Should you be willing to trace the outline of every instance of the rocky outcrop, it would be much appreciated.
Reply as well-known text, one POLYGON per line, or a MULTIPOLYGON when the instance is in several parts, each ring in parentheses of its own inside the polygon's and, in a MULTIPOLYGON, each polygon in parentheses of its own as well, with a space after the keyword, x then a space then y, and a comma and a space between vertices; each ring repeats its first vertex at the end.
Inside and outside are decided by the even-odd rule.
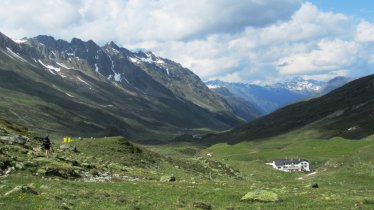
POLYGON ((160 179, 161 182, 175 182, 176 180, 175 176, 173 175, 164 175, 166 176, 162 176, 160 179))
POLYGON ((73 144, 67 143, 69 144, 63 144, 58 148, 63 151, 74 152, 78 152, 77 148, 75 144, 73 144))
POLYGON ((29 138, 24 136, 18 135, 12 135, 10 136, 1 136, 0 139, 3 143, 8 144, 18 144, 25 145, 29 139, 29 138))

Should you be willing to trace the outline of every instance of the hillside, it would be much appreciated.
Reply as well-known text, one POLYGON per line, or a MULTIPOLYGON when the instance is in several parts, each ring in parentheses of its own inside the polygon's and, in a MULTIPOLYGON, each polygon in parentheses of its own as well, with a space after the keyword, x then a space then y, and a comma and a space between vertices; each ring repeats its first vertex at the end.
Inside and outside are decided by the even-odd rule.
POLYGON ((135 139, 150 140, 157 138, 163 140, 185 133, 195 133, 202 129, 213 130, 223 130, 242 122, 239 116, 235 115, 229 104, 215 93, 209 90, 199 78, 189 70, 174 62, 163 58, 157 57, 150 52, 132 52, 124 48, 120 48, 112 42, 100 48, 92 40, 85 42, 75 38, 70 42, 55 39, 48 36, 40 36, 15 42, 4 35, 0 34, 0 108, 0 117, 36 130, 73 135, 79 131, 80 135, 89 136, 103 136, 124 135, 135 139))
POLYGON ((315 138, 315 131, 300 131, 279 136, 264 141, 252 142, 243 142, 236 145, 218 144, 208 148, 196 147, 192 144, 186 145, 174 144, 151 146, 137 145, 122 137, 102 138, 72 138, 72 143, 63 143, 61 136, 51 136, 54 143, 55 150, 50 158, 45 158, 40 148, 41 139, 38 134, 29 133, 27 129, 0 119, 0 195, 0 205, 6 205, 5 209, 26 209, 35 207, 45 209, 211 209, 323 209, 335 207, 342 209, 371 209, 373 204, 373 165, 372 151, 374 143, 373 135, 360 141, 351 141, 340 138, 333 138, 328 141, 315 138), (291 157, 305 157, 311 162, 313 170, 317 170, 316 174, 288 173, 278 171, 264 164, 272 159, 286 156, 291 157), (241 197, 248 192, 256 192, 260 190, 275 193, 281 198, 280 202, 240 201, 241 197), (308 186, 315 181, 321 188, 315 189, 308 186))
POLYGON ((365 137, 374 133, 373 125, 374 121, 374 102, 373 98, 374 88, 374 74, 366 77, 355 80, 321 97, 290 105, 268 115, 258 119, 245 125, 239 126, 229 131, 220 134, 207 136, 204 140, 204 143, 224 142, 233 143, 252 140, 274 136, 302 128, 315 129, 320 132, 320 137, 328 138, 335 136, 339 136, 351 139, 359 139, 365 137))

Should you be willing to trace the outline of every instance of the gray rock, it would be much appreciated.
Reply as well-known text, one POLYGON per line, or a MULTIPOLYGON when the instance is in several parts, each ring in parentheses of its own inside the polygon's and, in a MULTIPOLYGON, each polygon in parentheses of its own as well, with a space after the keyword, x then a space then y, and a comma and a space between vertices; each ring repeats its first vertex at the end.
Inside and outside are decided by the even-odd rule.
POLYGON ((25 145, 28 140, 29 142, 29 138, 24 136, 18 135, 14 135, 10 136, 1 136, 0 139, 3 143, 10 144, 18 144, 25 145))
POLYGON ((77 148, 75 144, 67 143, 63 144, 59 147, 60 150, 72 152, 78 152, 77 148))
POLYGON ((176 180, 175 176, 171 175, 165 175, 167 176, 162 176, 160 179, 161 182, 175 182, 176 180))
POLYGON ((52 176, 64 178, 66 179, 71 178, 80 178, 81 176, 79 172, 80 171, 75 170, 72 168, 63 168, 51 167, 47 167, 46 169, 45 176, 52 176))
POLYGON ((38 193, 35 189, 32 184, 28 185, 25 185, 17 186, 11 190, 4 194, 4 196, 10 195, 10 194, 18 192, 29 193, 37 195, 38 193))
POLYGON ((36 173, 36 175, 40 176, 44 176, 46 172, 46 170, 42 168, 39 168, 36 173))
POLYGON ((16 162, 15 164, 15 168, 18 170, 20 170, 24 169, 25 166, 24 163, 20 162, 16 162))
POLYGON ((39 145, 39 147, 36 147, 32 148, 33 151, 38 152, 42 151, 42 149, 39 145))
POLYGON ((310 185, 311 188, 319 188, 318 184, 314 182, 313 181, 310 185))

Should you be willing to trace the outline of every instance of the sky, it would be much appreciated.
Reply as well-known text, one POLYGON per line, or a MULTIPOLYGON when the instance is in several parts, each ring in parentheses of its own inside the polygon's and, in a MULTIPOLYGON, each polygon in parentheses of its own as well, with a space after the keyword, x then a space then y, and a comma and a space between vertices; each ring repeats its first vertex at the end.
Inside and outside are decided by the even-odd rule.
POLYGON ((268 84, 299 76, 307 79, 328 80, 337 76, 358 77, 374 73, 374 1, 363 0, 239 0, 99 0, 2 0, 0 10, 0 31, 12 38, 33 37, 41 34, 53 36, 57 39, 71 40, 74 36, 84 40, 93 40, 100 45, 113 41, 124 48, 133 49, 145 48, 159 56, 171 59, 190 69, 204 80, 218 79, 229 82, 238 82, 268 84))

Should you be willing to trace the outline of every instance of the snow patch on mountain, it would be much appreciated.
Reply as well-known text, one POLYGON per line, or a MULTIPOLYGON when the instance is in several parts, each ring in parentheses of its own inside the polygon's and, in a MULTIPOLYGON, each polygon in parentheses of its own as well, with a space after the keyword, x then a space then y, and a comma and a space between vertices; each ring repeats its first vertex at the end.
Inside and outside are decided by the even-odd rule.
POLYGON ((148 63, 165 64, 165 62, 160 58, 155 56, 150 52, 146 52, 148 53, 142 53, 146 56, 143 57, 135 55, 129 56, 128 57, 129 60, 134 63, 139 63, 144 62, 148 63))
POLYGON ((277 83, 273 85, 272 86, 272 87, 281 88, 287 89, 295 92, 302 93, 320 92, 326 84, 327 83, 319 81, 313 80, 304 80, 304 79, 300 77, 296 77, 294 78, 281 83, 277 83))
POLYGON ((107 48, 105 49, 107 53, 118 54, 120 53, 118 50, 112 47, 107 48))
POLYGON ((206 86, 210 89, 214 89, 222 87, 223 86, 215 85, 208 85, 206 86))
POLYGON ((51 73, 57 75, 53 72, 59 72, 60 70, 61 69, 50 65, 44 64, 39 58, 38 62, 43 66, 51 73))
POLYGON ((73 69, 69 67, 62 63, 56 62, 56 64, 63 68, 68 69, 73 69))
POLYGON ((95 62, 94 66, 95 64, 95 72, 99 73, 99 68, 97 64, 95 62))
POLYGON ((65 93, 66 95, 70 97, 74 97, 74 96, 66 92, 65 93))
POLYGON ((23 39, 12 39, 15 43, 19 44, 27 42, 27 39, 25 38, 21 38, 23 39))
POLYGON ((90 86, 88 82, 85 81, 79 77, 77 77, 78 80, 83 83, 89 86, 90 86))
POLYGON ((117 73, 114 73, 114 80, 117 82, 121 82, 122 81, 121 74, 117 73))
POLYGON ((11 50, 10 48, 6 47, 7 51, 10 53, 10 57, 13 58, 20 60, 23 62, 28 62, 26 60, 16 53, 11 50))

